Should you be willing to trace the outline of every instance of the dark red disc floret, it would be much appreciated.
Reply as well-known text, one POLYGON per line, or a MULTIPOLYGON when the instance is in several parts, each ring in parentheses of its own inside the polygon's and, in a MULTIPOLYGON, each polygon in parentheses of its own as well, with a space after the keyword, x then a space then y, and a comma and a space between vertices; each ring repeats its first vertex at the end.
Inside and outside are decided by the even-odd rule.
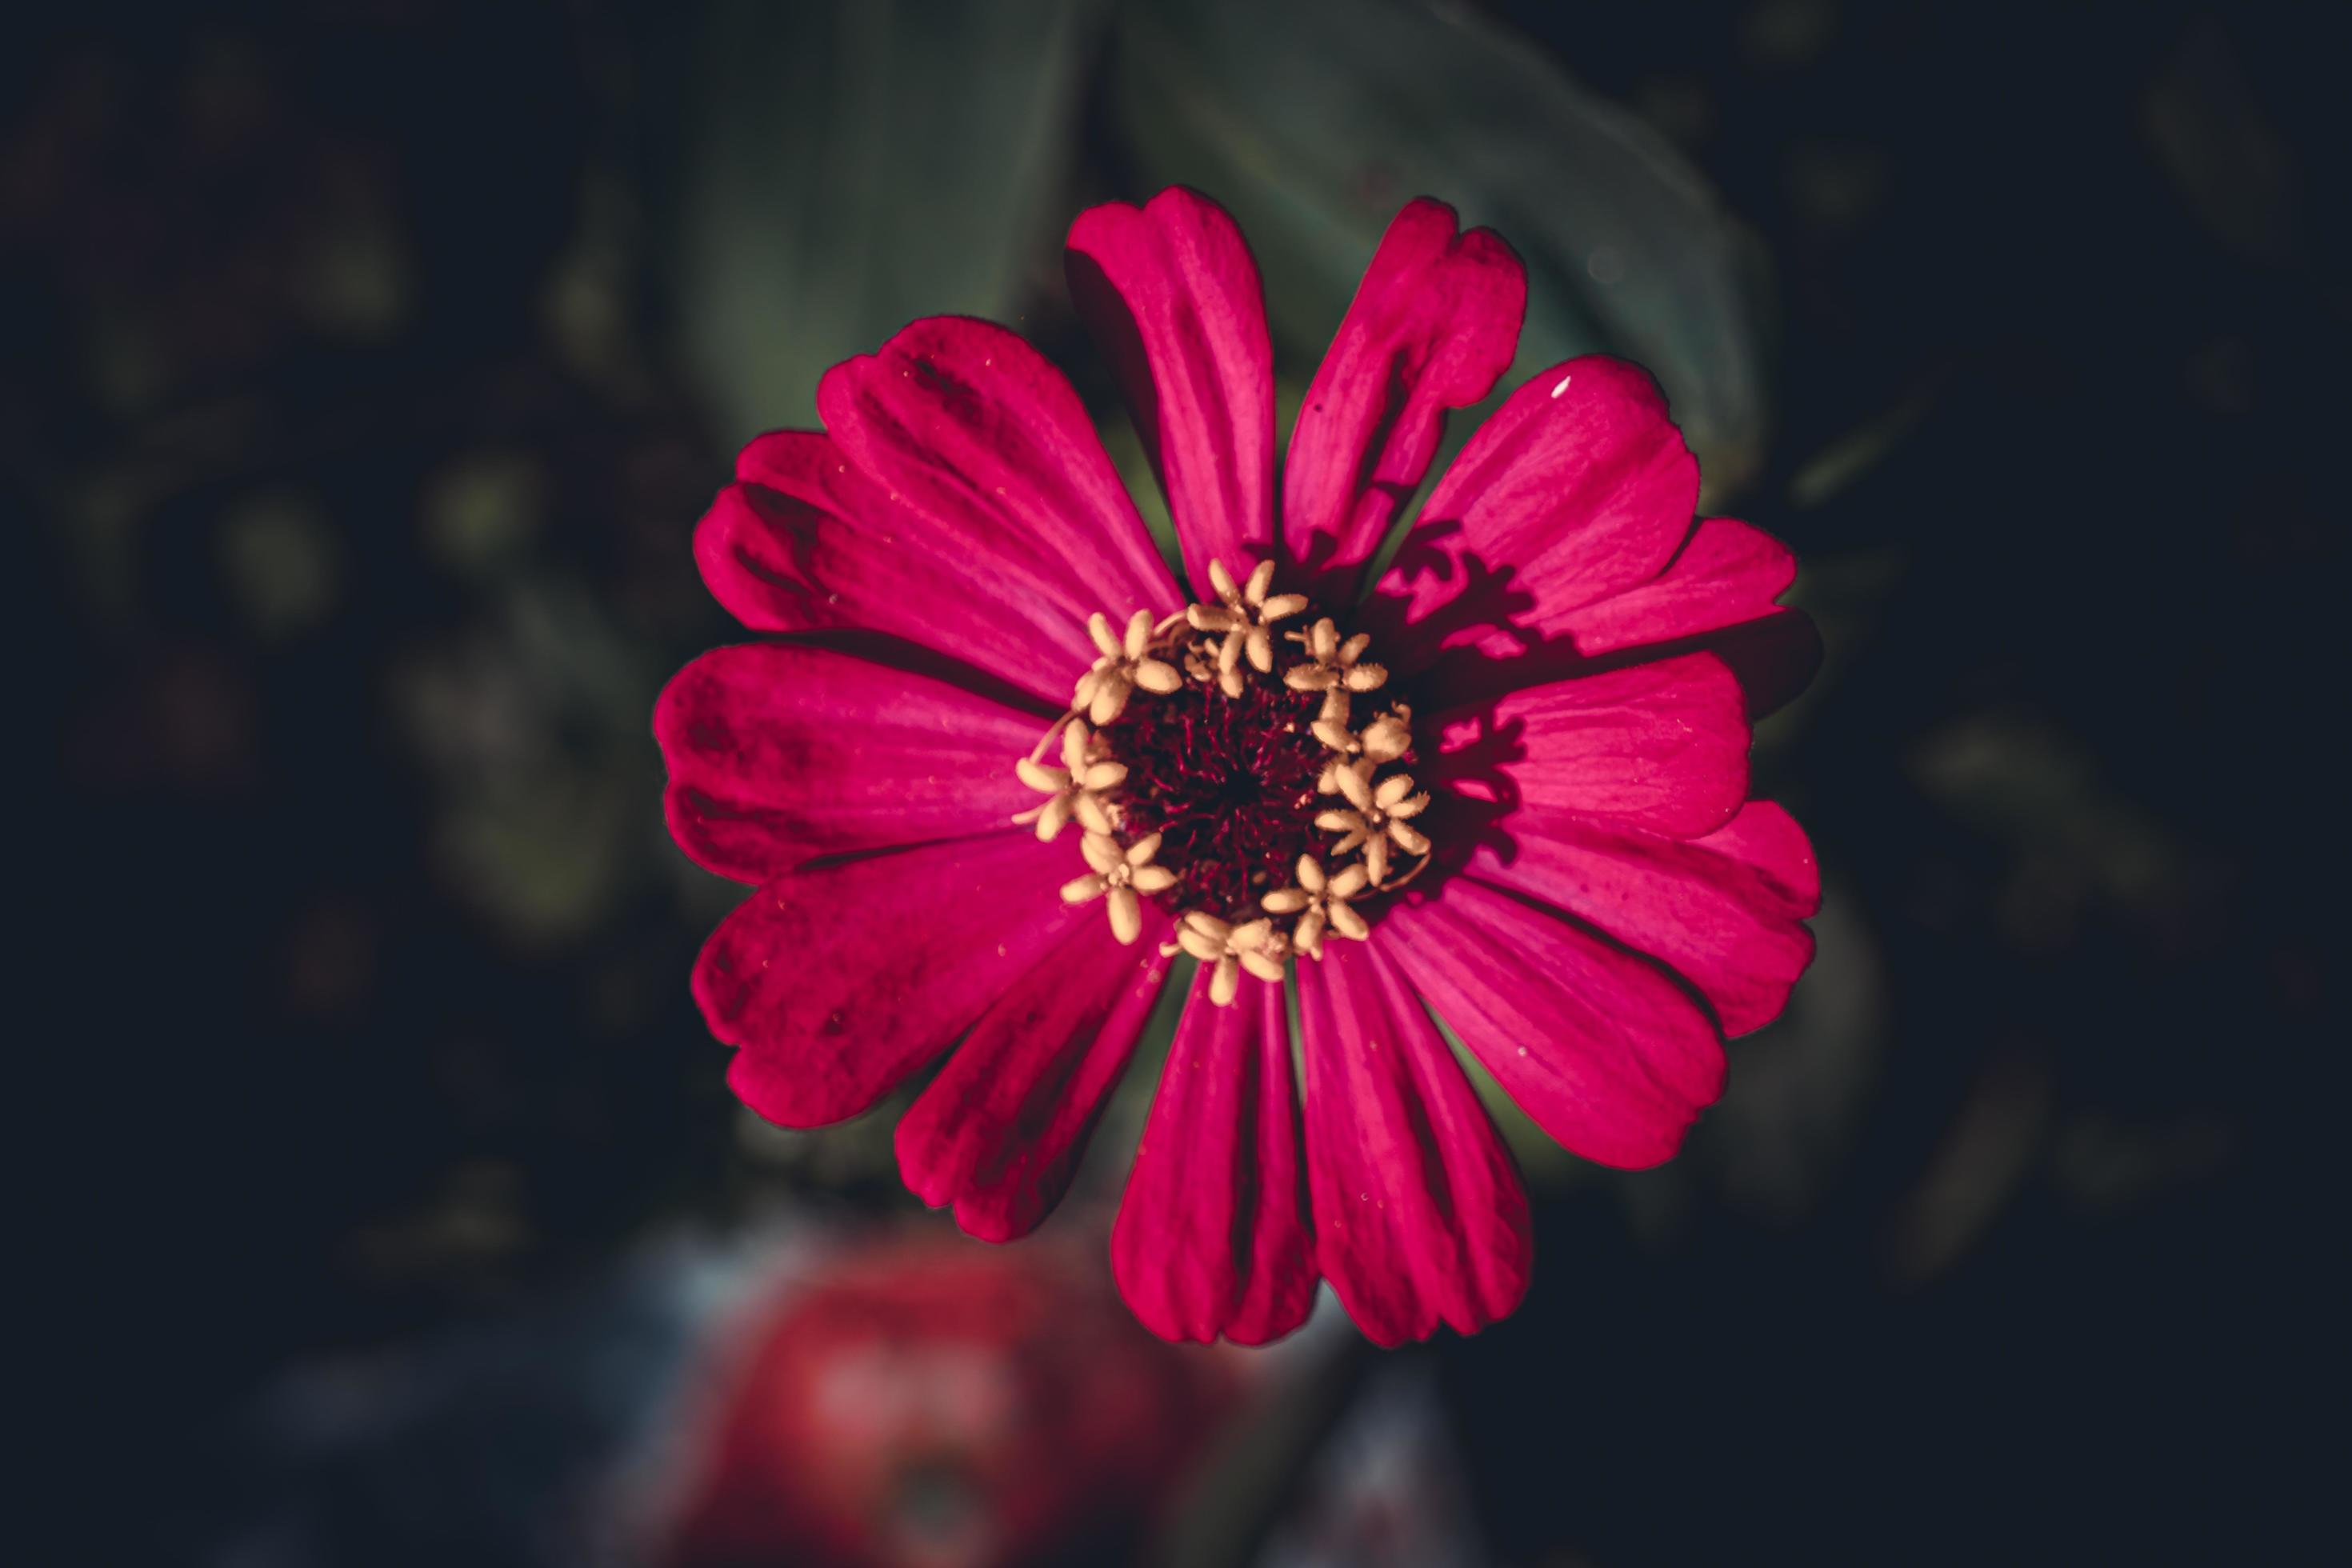
POLYGON ((1129 769, 1119 794, 1129 839, 1158 832, 1164 837, 1155 862, 1177 873, 1180 880, 1161 900, 1169 909, 1202 909, 1224 916, 1253 908, 1263 892, 1289 884, 1297 860, 1327 837, 1313 826, 1316 816, 1334 803, 1318 795, 1317 782, 1330 753, 1309 729, 1321 707, 1320 694, 1294 691, 1269 679, 1253 676, 1237 700, 1193 681, 1171 695, 1136 700, 1099 732, 1110 756, 1129 769))

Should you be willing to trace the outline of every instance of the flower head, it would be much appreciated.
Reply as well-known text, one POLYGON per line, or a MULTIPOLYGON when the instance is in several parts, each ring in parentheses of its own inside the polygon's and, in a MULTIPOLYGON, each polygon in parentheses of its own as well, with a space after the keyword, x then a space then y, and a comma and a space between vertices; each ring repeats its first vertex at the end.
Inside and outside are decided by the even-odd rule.
POLYGON ((707 1347, 668 1445, 677 1457, 645 1520, 647 1559, 682 1568, 783 1563, 970 1568, 1095 1560, 1118 1537, 1105 1522, 1150 1517, 1181 1489, 1243 1391, 1225 1363, 1182 1354, 1135 1333, 1097 1275, 1050 1241, 1014 1253, 952 1246, 936 1236, 821 1249, 728 1314, 707 1347))
POLYGON ((1445 412, 1480 401, 1510 363, 1525 299, 1522 268, 1501 240, 1419 200, 1393 222, 1306 398, 1276 494, 1271 353, 1255 263, 1223 209, 1181 189, 1084 214, 1069 237, 1073 295, 1118 370, 1176 521, 1190 593, 1164 567, 1067 384, 1013 333, 975 320, 923 320, 823 380, 824 430, 755 440, 696 536, 705 581, 763 642, 709 653, 676 677, 656 708, 673 834, 699 863, 760 889, 710 938, 694 982, 740 1098, 769 1120, 805 1127, 856 1115, 952 1047, 897 1131, 907 1183, 975 1236, 1003 1241, 1033 1228, 1058 1198, 1174 964, 1198 965, 1112 1236, 1114 1273, 1137 1315, 1164 1337, 1264 1342, 1303 1321, 1319 1278, 1381 1343, 1481 1328, 1517 1305, 1532 1268, 1526 1202, 1509 1155, 1432 1019, 1433 1011, 1538 1124, 1580 1155, 1625 1167, 1664 1161, 1723 1083, 1725 1038, 1770 1020, 1809 958, 1817 886, 1805 837, 1777 805, 1746 799, 1749 708, 1785 696, 1815 651, 1809 625, 1774 602, 1794 570, 1787 551, 1744 522, 1695 517, 1697 469, 1645 374, 1597 356, 1550 367, 1514 391, 1439 479, 1384 573, 1365 573, 1434 457, 1445 412), (1295 1069, 1286 989, 1304 1029, 1295 1069))

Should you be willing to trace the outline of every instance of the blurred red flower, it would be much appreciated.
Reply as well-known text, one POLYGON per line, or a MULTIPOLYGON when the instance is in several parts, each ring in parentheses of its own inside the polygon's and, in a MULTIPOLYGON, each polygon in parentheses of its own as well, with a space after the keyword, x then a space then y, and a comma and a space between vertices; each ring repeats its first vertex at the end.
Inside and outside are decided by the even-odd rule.
POLYGON ((1222 1363, 1181 1356, 1138 1330, 1108 1298, 1050 1248, 1014 1257, 939 1244, 878 1246, 844 1258, 751 1321, 672 1531, 668 1556, 682 1568, 770 1563, 977 1568, 1051 1562, 1075 1552, 1129 1546, 1179 1483, 1235 1390, 1222 1363))
POLYGON ((1255 263, 1228 215, 1190 190, 1082 215, 1066 254, 1076 303, 1115 366, 1166 495, 1192 594, 1177 586, 1067 383, 1016 334, 973 319, 929 318, 825 375, 817 398, 825 429, 755 439, 697 534, 698 559, 713 595, 766 642, 710 652, 675 678, 656 706, 672 834, 699 865, 761 888, 709 940, 694 986, 742 1100, 772 1121, 807 1127, 858 1115, 962 1039, 898 1129, 908 1186, 991 1241, 1025 1234, 1055 1203, 1180 950, 1201 961, 1112 1237, 1121 1292, 1163 1337, 1263 1342, 1296 1328, 1326 1278, 1364 1333, 1382 1343, 1478 1329, 1517 1306, 1532 1266, 1526 1200, 1508 1152, 1430 1016, 1433 1010, 1539 1126, 1580 1155, 1629 1168, 1664 1161, 1724 1081, 1723 1038, 1770 1021, 1810 958, 1818 884, 1807 838, 1780 807, 1747 798, 1750 717, 1801 686, 1819 652, 1809 622, 1775 603, 1795 570, 1785 547, 1739 521, 1696 518, 1698 469, 1645 372, 1601 356, 1550 366, 1511 393, 1441 478, 1385 570, 1368 571, 1436 454, 1445 413, 1485 398, 1512 360, 1526 299, 1522 264, 1498 237, 1422 200, 1394 219, 1304 401, 1276 490, 1272 355, 1255 263), (1285 1011, 1289 979, 1304 1027, 1299 1080, 1285 1011))

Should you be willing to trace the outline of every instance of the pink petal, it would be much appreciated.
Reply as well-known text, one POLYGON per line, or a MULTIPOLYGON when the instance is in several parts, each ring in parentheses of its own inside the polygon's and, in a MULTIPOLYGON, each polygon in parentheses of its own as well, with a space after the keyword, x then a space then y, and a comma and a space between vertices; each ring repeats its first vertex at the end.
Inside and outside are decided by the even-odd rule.
POLYGON ((719 926, 702 950, 692 981, 696 998, 713 1034, 740 1048, 728 1078, 738 1097, 766 1120, 793 1128, 824 1125, 861 1113, 940 1052, 1034 966, 1076 920, 1104 921, 1100 910, 1070 909, 1057 896, 1074 864, 1068 845, 1042 845, 1027 830, 1013 830, 790 872, 755 892, 719 926))
POLYGON ((1547 807, 1618 818, 1627 825, 1675 838, 1697 837, 1728 822, 1746 798, 1749 734, 1739 685, 1714 655, 1693 654, 1510 692, 1499 698, 1433 716, 1439 740, 1430 778, 1448 784, 1468 800, 1496 803, 1513 810, 1547 807))
POLYGON ((1119 623, 1139 608, 1165 614, 1183 602, 1076 395, 1061 374, 1017 335, 991 322, 941 316, 912 322, 873 353, 834 366, 819 385, 818 406, 828 429, 851 464, 966 549, 995 553, 1056 584, 1059 613, 1066 616, 1072 680, 1090 659, 1083 616, 1099 610, 1119 623))
POLYGON ((1393 670, 1418 671, 1443 646, 1467 644, 1498 653, 1561 634, 1569 612, 1651 579, 1667 565, 1691 527, 1699 472, 1653 381, 1639 366, 1602 356, 1586 356, 1551 367, 1520 386, 1484 424, 1441 479, 1381 584, 1381 593, 1404 601, 1387 612, 1404 625, 1381 641, 1393 670))
POLYGON ((1376 951, 1335 940, 1321 961, 1298 966, 1306 1068, 1306 1136, 1318 1267, 1366 1337, 1385 1347, 1427 1338, 1440 1321, 1468 1334, 1510 1313, 1525 1293, 1534 1261, 1527 1201, 1510 1154, 1427 1014, 1376 951))
POLYGON ((1058 710, 1090 657, 1072 630, 1089 610, 1059 581, 959 530, 940 528, 890 496, 850 465, 828 436, 811 432, 777 432, 754 439, 738 458, 739 481, 721 492, 695 534, 696 555, 705 581, 722 605, 754 632, 856 630, 856 635, 882 634, 976 668, 1058 710))
POLYGON ((1658 964, 1467 876, 1456 875, 1433 898, 1389 909, 1375 939, 1507 1093, 1545 1131, 1572 1152, 1602 1163, 1633 1169, 1658 1163, 1674 1154, 1690 1121, 1720 1094, 1726 1061, 1713 1019, 1658 964))
POLYGON ((1468 406, 1486 396, 1513 358, 1525 308, 1525 268, 1500 237, 1484 227, 1458 234, 1454 209, 1424 197, 1410 204, 1393 219, 1309 388, 1289 445, 1284 480, 1284 530, 1287 553, 1317 575, 1361 565, 1381 544, 1399 508, 1420 486, 1441 439, 1446 410, 1468 406))
POLYGON ((1696 523, 1672 562, 1655 577, 1561 614, 1538 629, 1530 623, 1507 634, 1489 632, 1444 652, 1414 678, 1416 689, 1432 706, 1444 706, 1641 660, 1703 649, 1724 660, 1743 685, 1751 719, 1770 711, 1800 692, 1819 667, 1822 645, 1808 616, 1775 604, 1795 577, 1794 555, 1777 540, 1738 520, 1716 518, 1696 523))
POLYGON ((1247 978, 1234 1005, 1219 1008, 1207 1001, 1208 971, 1202 969, 1182 1015, 1114 1226, 1111 1259, 1119 1289, 1141 1322, 1166 1340, 1263 1343, 1297 1329, 1311 1310, 1316 1277, 1300 1165, 1298 1110, 1282 988, 1247 978))
POLYGON ((1101 1109, 1124 1071, 1167 975, 1167 962, 1157 951, 1167 933, 1167 916, 1147 904, 1144 933, 1136 946, 1121 946, 1100 916, 1077 922, 1054 952, 993 1005, 898 1123, 895 1145, 907 1185, 931 1206, 953 1204, 958 1223, 970 1235, 993 1242, 1008 1241, 1035 1228, 1065 1194, 1101 1109))
POLYGON ((1556 631, 1570 637, 1580 654, 1593 656, 1638 646, 1668 643, 1774 614, 1777 598, 1794 581, 1797 562, 1788 547, 1764 531, 1736 519, 1702 519, 1688 534, 1669 565, 1647 581, 1565 613, 1556 631))
POLYGON ((1012 768, 1043 732, 1038 721, 950 684, 822 647, 771 644, 719 648, 688 664, 666 687, 656 705, 653 727, 670 775, 664 801, 673 837, 698 865, 740 881, 764 882, 812 857, 974 834, 1000 826, 1043 798, 1017 780, 1012 768))
POLYGON ((1559 908, 1639 952, 1664 961, 1704 993, 1729 1036, 1748 1033, 1775 1019, 1814 952, 1813 938, 1801 922, 1820 907, 1818 874, 1805 834, 1783 809, 1770 802, 1751 801, 1727 825, 1701 838, 1680 842, 1559 811, 1523 810, 1507 819, 1504 843, 1484 845, 1469 863, 1473 875, 1559 908))
POLYGON ((1235 223, 1221 206, 1194 191, 1171 186, 1139 208, 1115 202, 1083 213, 1069 232, 1066 267, 1076 307, 1116 370, 1146 448, 1160 476, 1192 581, 1205 584, 1207 561, 1217 557, 1239 578, 1271 552, 1273 540, 1274 410, 1272 356, 1258 269, 1235 223))
POLYGON ((1651 581, 1570 612, 1557 631, 1583 657, 1600 657, 1638 647, 1665 652, 1703 647, 1725 660, 1744 687, 1751 719, 1776 710, 1801 690, 1820 666, 1820 637, 1805 613, 1776 605, 1796 576, 1795 554, 1778 540, 1748 523, 1728 518, 1701 519, 1667 567, 1651 581))

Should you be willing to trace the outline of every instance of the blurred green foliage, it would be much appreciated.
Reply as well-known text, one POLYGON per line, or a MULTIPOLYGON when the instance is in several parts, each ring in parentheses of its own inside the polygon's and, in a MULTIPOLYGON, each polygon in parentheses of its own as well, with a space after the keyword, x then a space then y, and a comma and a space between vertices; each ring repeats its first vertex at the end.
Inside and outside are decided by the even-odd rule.
POLYGON ((707 8, 696 53, 688 151, 682 176, 677 293, 687 348, 709 387, 731 440, 785 425, 813 424, 816 384, 830 365, 873 348, 910 319, 937 313, 1007 316, 1066 213, 1070 142, 1095 0, 876 0, 863 4, 782 5, 728 0, 707 8))
POLYGON ((1528 263, 1531 304, 1509 384, 1573 354, 1612 351, 1640 360, 1662 380, 1717 498, 1753 479, 1765 440, 1769 293, 1758 247, 1666 139, 1623 109, 1584 90, 1525 41, 1473 15, 1396 0, 1308 0, 1271 7, 1239 0, 1018 0, 983 6, 893 0, 871 5, 713 7, 699 44, 675 289, 688 347, 735 435, 810 419, 822 372, 924 313, 1012 317, 1056 269, 1057 239, 1074 211, 1072 143, 1085 110, 1085 68, 1105 56, 1098 129, 1118 139, 1096 152, 1129 167, 1140 190, 1189 183, 1233 209, 1259 257, 1283 363, 1309 375, 1390 217, 1413 195, 1434 194, 1505 235, 1528 263))

